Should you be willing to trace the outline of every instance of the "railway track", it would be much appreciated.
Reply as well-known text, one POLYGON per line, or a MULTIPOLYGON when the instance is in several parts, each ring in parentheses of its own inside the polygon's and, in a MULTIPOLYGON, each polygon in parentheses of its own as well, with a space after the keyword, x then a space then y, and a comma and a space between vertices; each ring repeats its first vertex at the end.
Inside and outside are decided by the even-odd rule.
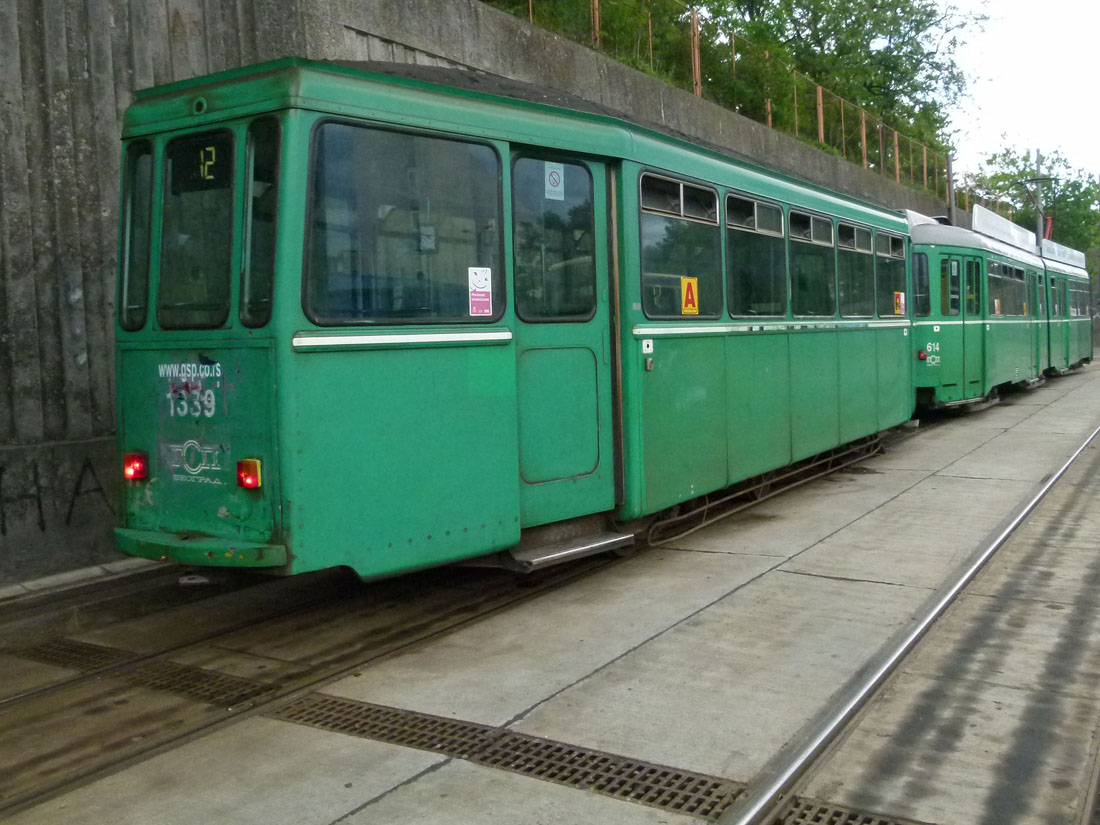
MULTIPOLYGON (((144 652, 113 644, 61 639, 7 653, 69 674, 0 699, 0 760, 7 768, 0 777, 0 816, 11 814, 253 715, 268 713, 304 694, 393 653, 430 640, 621 561, 613 558, 595 558, 522 578, 500 571, 448 569, 357 587, 330 578, 313 592, 298 588, 296 604, 263 611, 252 592, 249 605, 225 603, 222 611, 238 617, 214 627, 180 628, 167 634, 169 642, 144 652)), ((100 632, 101 637, 153 634, 172 621, 175 610, 100 632)))

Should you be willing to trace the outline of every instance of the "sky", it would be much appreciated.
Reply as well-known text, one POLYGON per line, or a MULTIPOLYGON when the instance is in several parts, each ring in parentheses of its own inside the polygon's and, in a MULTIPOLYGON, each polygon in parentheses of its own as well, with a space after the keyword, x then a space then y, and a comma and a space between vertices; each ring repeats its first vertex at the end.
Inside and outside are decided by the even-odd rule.
POLYGON ((1100 1, 1091 0, 940 0, 942 6, 953 3, 961 10, 988 14, 983 33, 972 28, 962 34, 968 43, 957 51, 956 60, 968 78, 968 95, 950 112, 958 149, 954 167, 956 173, 976 171, 984 158, 1006 147, 1027 151, 1033 159, 1036 148, 1045 154, 1059 149, 1075 168, 1100 176, 1100 1))

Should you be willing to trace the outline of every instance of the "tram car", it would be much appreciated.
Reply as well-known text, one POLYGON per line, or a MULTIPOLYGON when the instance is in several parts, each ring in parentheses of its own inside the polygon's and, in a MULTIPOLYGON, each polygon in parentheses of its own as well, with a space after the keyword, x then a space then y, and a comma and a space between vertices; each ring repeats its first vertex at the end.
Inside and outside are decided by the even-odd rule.
POLYGON ((1005 385, 1034 386, 1044 378, 1091 360, 1092 348, 1088 277, 1083 254, 1046 240, 1038 245, 1034 234, 978 205, 973 210, 972 230, 946 224, 909 212, 912 253, 915 364, 914 379, 918 404, 928 409, 992 400, 1005 385))
POLYGON ((710 493, 903 423, 916 398, 907 218, 759 168, 538 89, 464 71, 285 59, 140 92, 125 118, 116 339, 120 443, 125 481, 117 543, 127 553, 156 559, 297 573, 343 565, 368 578, 506 552, 526 568, 631 543, 631 525, 710 493))

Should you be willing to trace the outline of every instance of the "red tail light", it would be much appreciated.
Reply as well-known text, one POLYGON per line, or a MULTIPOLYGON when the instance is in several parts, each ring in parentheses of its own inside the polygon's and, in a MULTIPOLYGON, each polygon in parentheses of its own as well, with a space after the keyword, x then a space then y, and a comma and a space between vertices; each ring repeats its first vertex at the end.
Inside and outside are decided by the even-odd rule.
POLYGON ((237 462, 237 482, 238 486, 246 489, 256 489, 260 488, 262 484, 261 463, 259 459, 244 459, 237 462))
POLYGON ((128 480, 138 480, 147 478, 147 470, 148 466, 147 453, 142 452, 124 454, 124 462, 123 471, 124 477, 128 480))
POLYGON ((928 355, 927 351, 923 350, 918 350, 917 356, 918 360, 927 361, 928 355))

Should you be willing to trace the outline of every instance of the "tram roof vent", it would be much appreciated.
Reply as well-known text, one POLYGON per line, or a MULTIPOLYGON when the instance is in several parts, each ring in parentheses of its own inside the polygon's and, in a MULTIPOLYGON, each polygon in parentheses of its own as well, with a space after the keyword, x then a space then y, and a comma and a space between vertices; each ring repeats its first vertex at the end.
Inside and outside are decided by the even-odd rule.
POLYGON ((919 225, 936 224, 937 220, 933 218, 912 210, 906 209, 905 214, 909 224, 910 229, 919 225))
POLYGON ((1086 264, 1086 257, 1084 253, 1047 239, 1043 239, 1041 243, 1041 254, 1043 258, 1054 260, 1076 267, 1085 268, 1086 264))
POLYGON ((972 216, 972 229, 979 233, 996 239, 1033 253, 1037 252, 1038 246, 1035 233, 1027 230, 1013 223, 1007 219, 979 205, 974 205, 972 216))

